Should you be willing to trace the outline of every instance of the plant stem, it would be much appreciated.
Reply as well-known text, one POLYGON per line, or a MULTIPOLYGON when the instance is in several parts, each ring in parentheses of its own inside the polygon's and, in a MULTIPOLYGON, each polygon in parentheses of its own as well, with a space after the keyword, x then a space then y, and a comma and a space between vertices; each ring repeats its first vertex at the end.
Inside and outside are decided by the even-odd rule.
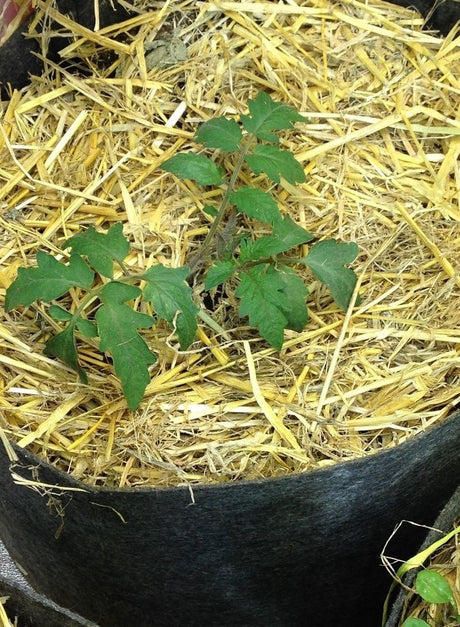
POLYGON ((97 298, 102 289, 103 285, 102 287, 92 289, 83 299, 73 314, 69 324, 75 325, 77 321, 81 314, 88 305, 92 301, 97 298))
POLYGON ((216 234, 218 228, 225 214, 229 200, 230 195, 234 188, 237 179, 243 166, 246 155, 247 155, 252 144, 256 140, 255 136, 251 134, 248 136, 246 141, 241 148, 232 174, 225 193, 220 205, 217 216, 212 224, 208 233, 203 243, 203 248, 209 246, 216 234))
POLYGON ((229 201, 229 199, 244 163, 244 161, 252 145, 256 140, 256 136, 252 134, 248 134, 245 141, 242 145, 239 152, 237 160, 216 216, 197 254, 192 259, 189 264, 190 272, 187 280, 194 276, 199 270, 202 260, 208 253, 212 246, 219 227, 225 215, 229 201))

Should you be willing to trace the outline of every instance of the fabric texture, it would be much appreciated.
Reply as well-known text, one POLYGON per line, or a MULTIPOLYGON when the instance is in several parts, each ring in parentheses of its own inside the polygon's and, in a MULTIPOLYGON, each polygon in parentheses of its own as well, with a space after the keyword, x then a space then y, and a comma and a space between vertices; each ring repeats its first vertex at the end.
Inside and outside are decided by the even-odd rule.
MULTIPOLYGON (((460 483, 459 449, 460 441, 460 414, 455 414, 448 421, 396 448, 372 456, 314 472, 264 481, 165 489, 114 490, 89 488, 43 463, 23 450, 16 449, 21 460, 13 469, 0 446, 0 536, 14 559, 28 574, 27 579, 38 592, 103 627, 237 626, 327 627, 341 623, 345 615, 355 627, 380 624, 383 602, 392 581, 380 561, 380 552, 402 518, 431 526, 460 483), (31 488, 13 483, 11 470, 28 481, 38 481, 54 488, 31 488)), ((402 560, 412 556, 424 539, 425 530, 420 527, 402 527, 385 551, 402 560)))
POLYGON ((4 546, 0 540, 0 597, 6 597, 5 609, 13 622, 18 617, 20 627, 97 627, 95 624, 59 607, 50 600, 34 591, 12 561, 4 546))

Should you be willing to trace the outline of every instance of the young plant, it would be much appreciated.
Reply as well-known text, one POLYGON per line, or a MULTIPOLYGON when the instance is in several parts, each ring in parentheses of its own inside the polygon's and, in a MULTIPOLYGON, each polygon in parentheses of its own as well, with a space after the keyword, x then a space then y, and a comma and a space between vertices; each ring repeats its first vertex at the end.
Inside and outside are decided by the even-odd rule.
POLYGON ((249 115, 242 115, 240 122, 224 117, 214 118, 201 125, 195 139, 209 149, 217 149, 223 153, 234 153, 234 164, 228 179, 214 160, 202 154, 188 153, 177 154, 162 164, 162 168, 180 178, 193 180, 202 185, 224 185, 223 199, 218 208, 206 206, 203 211, 215 217, 197 255, 190 260, 191 271, 189 277, 209 266, 210 256, 213 264, 205 273, 205 289, 209 290, 234 277, 238 283, 235 294, 240 299, 239 312, 240 317, 248 316, 249 321, 272 346, 281 350, 285 329, 301 331, 308 322, 306 302, 308 291, 303 281, 293 270, 293 266, 309 266, 316 278, 327 285, 337 305, 344 310, 348 307, 356 282, 355 272, 345 266, 356 258, 359 249, 355 243, 340 243, 333 239, 321 241, 312 246, 306 258, 287 257, 289 251, 314 239, 314 235, 293 222, 289 215, 282 215, 273 196, 255 185, 237 185, 244 165, 256 176, 262 173, 274 184, 279 184, 281 177, 293 185, 304 182, 305 175, 301 165, 289 150, 281 149, 277 131, 293 129, 293 122, 307 123, 307 119, 291 106, 274 101, 266 92, 259 92, 256 98, 248 101, 249 115), (253 232, 241 231, 234 235, 238 213, 250 219, 265 223, 272 232, 257 238, 253 232), (227 224, 222 228, 222 221, 227 217, 227 224))
POLYGON ((356 282, 356 275, 347 265, 355 259, 358 249, 355 243, 340 243, 333 239, 316 242, 305 257, 293 257, 292 250, 315 239, 312 234, 294 222, 289 215, 282 215, 273 196, 257 186, 257 178, 251 186, 239 183, 243 167, 256 176, 263 174, 274 184, 280 183, 281 177, 293 185, 306 181, 303 168, 290 151, 282 148, 276 131, 293 129, 293 122, 308 122, 292 106, 273 101, 267 93, 260 92, 255 99, 248 102, 249 114, 241 116, 240 122, 223 117, 211 119, 200 126, 195 141, 233 157, 233 165, 227 178, 221 164, 200 153, 178 154, 162 163, 162 169, 182 179, 191 179, 204 186, 215 185, 223 187, 223 196, 218 208, 206 206, 203 211, 214 218, 200 248, 184 267, 170 268, 157 264, 140 274, 130 274, 123 263, 129 252, 129 243, 123 235, 121 223, 114 224, 106 233, 96 232, 93 227, 68 239, 62 248, 72 250, 67 264, 43 252, 37 252, 37 268, 19 268, 17 277, 6 291, 5 309, 9 311, 21 305, 28 306, 38 299, 51 303, 76 287, 86 292, 75 311, 69 311, 57 304, 50 304, 49 313, 55 320, 66 324, 65 328, 46 343, 45 352, 62 360, 79 374, 81 380, 86 383, 87 377, 79 362, 75 334, 99 339, 99 350, 110 353, 129 407, 135 409, 140 403, 150 379, 149 368, 158 359, 139 334, 138 329, 153 327, 158 319, 164 319, 176 331, 181 349, 186 350, 195 338, 199 308, 193 299, 190 284, 204 279, 204 290, 210 290, 230 280, 236 284, 235 294, 239 301, 239 315, 246 318, 274 348, 281 349, 285 329, 301 331, 309 320, 306 302, 308 291, 302 279, 292 268, 308 266, 316 278, 327 285, 337 305, 344 310, 348 307, 356 282), (265 223, 268 234, 257 237, 254 229, 246 230, 239 223, 242 214, 247 220, 265 223), (123 276, 114 279, 114 263, 123 276), (155 315, 145 313, 148 307, 155 315))
MULTIPOLYGON (((441 574, 436 571, 427 569, 419 572, 416 577, 415 588, 421 598, 429 603, 436 604, 449 604, 452 610, 451 614, 452 624, 460 624, 460 615, 458 611, 452 591, 448 582, 441 574)), ((429 623, 422 619, 415 617, 410 617, 405 620, 402 627, 430 627, 429 623)))

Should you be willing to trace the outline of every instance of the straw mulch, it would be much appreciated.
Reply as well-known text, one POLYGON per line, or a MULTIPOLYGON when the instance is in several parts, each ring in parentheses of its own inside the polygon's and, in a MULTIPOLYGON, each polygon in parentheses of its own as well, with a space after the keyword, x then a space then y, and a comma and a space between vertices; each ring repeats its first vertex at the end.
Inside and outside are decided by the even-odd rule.
POLYGON ((17 627, 17 622, 16 620, 14 624, 10 622, 10 621, 6 613, 6 608, 5 610, 4 604, 6 603, 7 599, 6 597, 0 597, 0 623, 1 627, 17 627))
MULTIPOLYGON (((282 210, 319 237, 358 242, 360 253, 355 265, 363 303, 346 314, 336 308, 328 292, 308 275, 310 322, 302 333, 287 332, 282 352, 271 349, 236 313, 231 293, 217 303, 212 315, 223 331, 219 334, 202 322, 197 340, 185 354, 168 328, 161 326, 141 334, 160 357, 139 411, 128 411, 108 357, 99 353, 95 342, 80 341, 81 363, 90 376, 86 387, 64 365, 43 355, 43 344, 58 327, 42 304, 0 316, 0 425, 7 437, 89 484, 115 486, 166 486, 270 477, 305 471, 393 447, 446 417, 459 404, 460 344, 460 167, 460 41, 453 32, 445 40, 423 31, 419 14, 377 0, 330 2, 183 2, 138 2, 139 15, 123 25, 92 33, 60 17, 62 29, 77 34, 62 56, 78 55, 76 75, 48 64, 45 75, 1 105, 0 132, 0 299, 21 265, 33 266, 38 249, 61 256, 63 241, 91 224, 103 231, 119 220, 133 247, 126 264, 140 271, 155 263, 180 266, 196 249, 210 221, 201 208, 220 197, 222 190, 205 190, 161 172, 158 164, 178 151, 196 147, 191 140, 200 122, 216 115, 236 116, 246 111, 247 100, 262 89, 306 114, 311 123, 286 134, 283 141, 304 165, 308 183, 294 189, 284 181, 274 192, 282 210), (150 63, 144 43, 163 40, 167 55, 150 63)), ((65 304, 75 308, 83 295, 75 289, 65 304)), ((48 11, 49 2, 39 2, 39 13, 48 11)))

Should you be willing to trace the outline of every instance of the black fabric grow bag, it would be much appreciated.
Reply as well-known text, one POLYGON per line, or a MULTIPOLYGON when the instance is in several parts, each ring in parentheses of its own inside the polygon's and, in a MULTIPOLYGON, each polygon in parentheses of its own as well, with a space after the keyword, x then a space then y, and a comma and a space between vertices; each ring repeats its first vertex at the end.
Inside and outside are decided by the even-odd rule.
POLYGON ((26 581, 12 561, 3 544, 0 541, 0 598, 6 598, 5 607, 8 615, 12 621, 18 620, 19 627, 96 627, 95 623, 86 620, 63 608, 59 607, 44 596, 37 593, 26 581))
MULTIPOLYGON (((366 458, 317 471, 277 479, 210 486, 131 490, 91 489, 48 466, 26 452, 16 448, 20 460, 12 470, 23 478, 47 484, 48 488, 35 489, 14 483, 7 454, 0 446, 0 536, 15 561, 27 572, 27 579, 38 592, 104 627, 146 626, 293 626, 328 627, 341 624, 369 627, 380 624, 383 603, 391 580, 378 558, 386 541, 402 518, 430 526, 460 483, 460 414, 455 414, 448 421, 396 448, 366 458)), ((405 560, 414 553, 424 539, 425 530, 411 526, 402 528, 385 552, 405 560)))
MULTIPOLYGON (((34 38, 24 36, 35 16, 31 15, 11 36, 0 49, 0 96, 5 99, 8 97, 7 84, 18 89, 28 84, 31 74, 41 75, 43 68, 43 60, 38 56, 41 52, 39 42, 34 38)), ((94 29, 94 0, 55 0, 54 5, 60 12, 71 17, 77 22, 88 29, 94 29)), ((98 0, 100 27, 103 28, 127 19, 132 15, 116 0, 98 0)), ((72 41, 67 36, 59 36, 55 33, 48 43, 47 58, 57 63, 63 63, 58 53, 72 41)), ((58 25, 51 21, 51 28, 58 31, 58 25)))

